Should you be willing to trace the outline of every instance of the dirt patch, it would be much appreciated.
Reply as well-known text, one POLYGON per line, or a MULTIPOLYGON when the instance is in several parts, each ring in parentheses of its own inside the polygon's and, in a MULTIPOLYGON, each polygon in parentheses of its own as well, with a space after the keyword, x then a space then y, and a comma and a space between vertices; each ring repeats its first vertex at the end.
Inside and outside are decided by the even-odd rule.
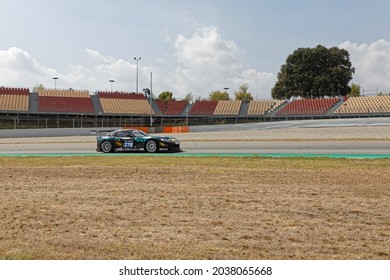
POLYGON ((390 184, 390 160, 285 159, 208 157, 204 158, 145 157, 36 158, 0 158, 2 177, 0 185, 0 259, 390 259, 390 184))

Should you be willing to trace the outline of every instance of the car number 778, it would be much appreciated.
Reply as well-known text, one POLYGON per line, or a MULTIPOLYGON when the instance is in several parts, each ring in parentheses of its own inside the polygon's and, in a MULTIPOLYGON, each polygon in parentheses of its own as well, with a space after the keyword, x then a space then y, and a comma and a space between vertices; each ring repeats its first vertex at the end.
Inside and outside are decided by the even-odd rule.
POLYGON ((133 148, 133 142, 124 142, 123 147, 126 148, 133 148))

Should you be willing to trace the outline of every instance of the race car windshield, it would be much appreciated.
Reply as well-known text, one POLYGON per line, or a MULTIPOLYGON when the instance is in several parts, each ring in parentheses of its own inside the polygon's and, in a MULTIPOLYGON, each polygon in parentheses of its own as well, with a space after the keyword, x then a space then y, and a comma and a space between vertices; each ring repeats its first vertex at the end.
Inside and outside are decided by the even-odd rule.
POLYGON ((132 132, 134 136, 139 137, 147 136, 149 135, 141 131, 136 130, 132 132))

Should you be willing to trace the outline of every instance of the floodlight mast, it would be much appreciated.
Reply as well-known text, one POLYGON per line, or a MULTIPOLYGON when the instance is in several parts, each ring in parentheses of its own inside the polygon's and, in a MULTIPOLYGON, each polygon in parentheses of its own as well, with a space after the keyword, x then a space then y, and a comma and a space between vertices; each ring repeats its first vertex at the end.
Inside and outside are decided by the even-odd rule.
POLYGON ((152 71, 150 74, 150 127, 154 126, 153 125, 152 112, 152 71))
POLYGON ((53 77, 55 88, 56 89, 57 80, 59 79, 57 76, 55 77, 53 77))
POLYGON ((113 91, 113 83, 116 81, 112 79, 109 80, 109 81, 111 85, 111 94, 113 91))
POLYGON ((139 60, 141 60, 141 57, 138 58, 134 57, 134 61, 135 59, 137 64, 136 69, 136 92, 138 95, 138 68, 139 60))

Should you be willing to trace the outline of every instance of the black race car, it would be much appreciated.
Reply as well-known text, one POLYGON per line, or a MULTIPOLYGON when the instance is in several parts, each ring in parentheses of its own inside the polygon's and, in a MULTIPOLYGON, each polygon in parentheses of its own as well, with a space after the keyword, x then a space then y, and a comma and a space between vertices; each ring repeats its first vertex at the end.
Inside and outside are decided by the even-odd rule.
POLYGON ((124 129, 122 130, 118 130, 112 131, 103 136, 97 136, 97 151, 100 152, 106 153, 124 151, 137 151, 144 150, 145 152, 152 153, 158 152, 161 148, 170 151, 180 151, 180 142, 176 139, 172 137, 160 136, 152 136, 147 134, 142 131, 133 129, 124 129))

